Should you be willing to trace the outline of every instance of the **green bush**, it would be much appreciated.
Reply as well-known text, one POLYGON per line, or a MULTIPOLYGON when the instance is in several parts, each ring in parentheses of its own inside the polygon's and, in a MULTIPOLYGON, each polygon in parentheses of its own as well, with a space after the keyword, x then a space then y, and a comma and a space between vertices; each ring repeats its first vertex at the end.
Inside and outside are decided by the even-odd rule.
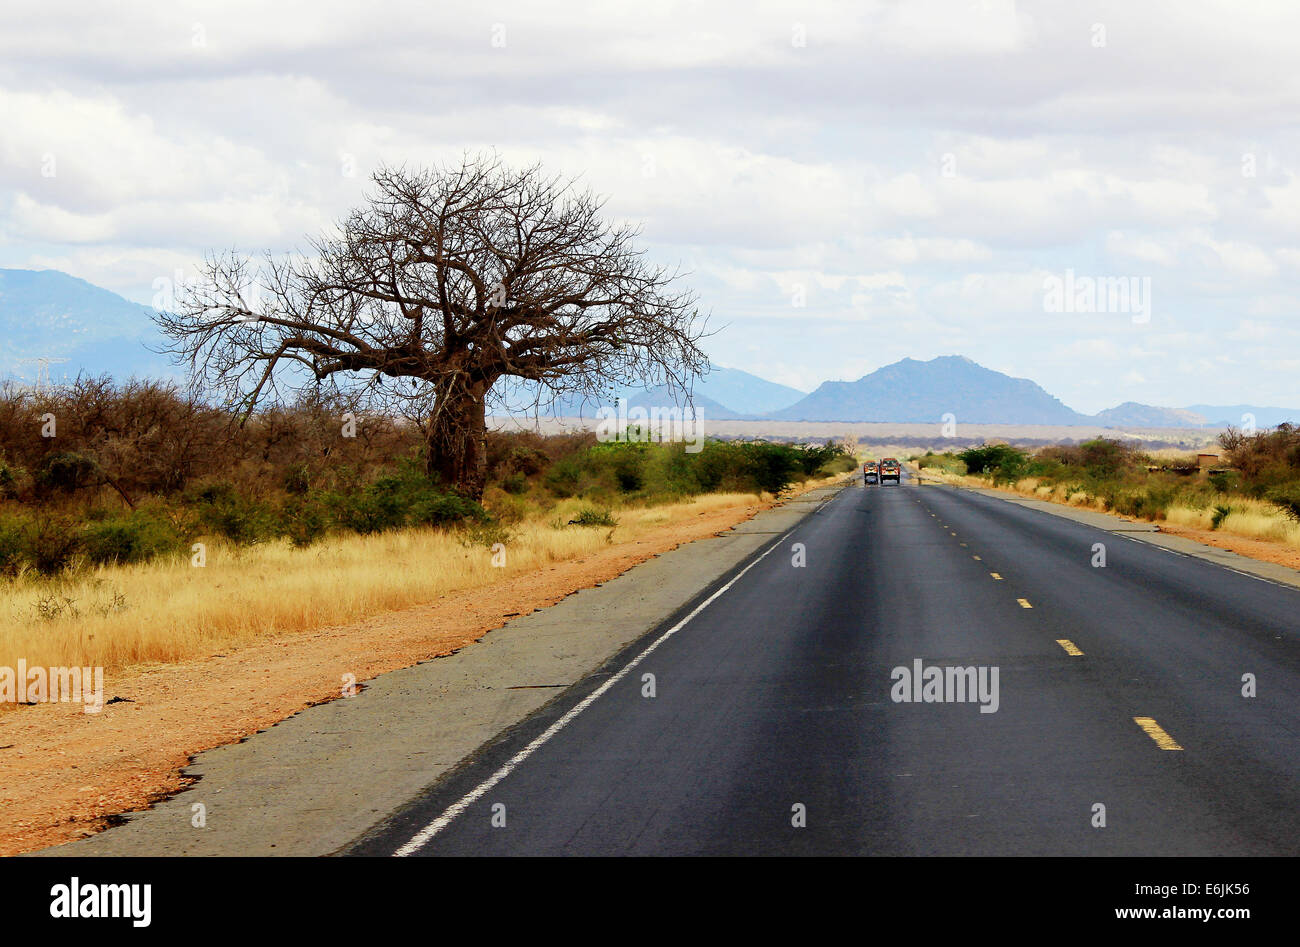
POLYGON ((21 468, 16 468, 12 466, 2 458, 0 458, 0 499, 13 499, 18 496, 19 486, 24 473, 21 468))
POLYGON ((1027 456, 1024 451, 1006 444, 988 444, 964 450, 957 455, 966 465, 969 474, 990 474, 996 481, 1020 479, 1027 469, 1027 456))
POLYGON ((948 452, 936 454, 928 450, 925 455, 915 458, 917 466, 923 469, 936 469, 959 475, 963 475, 970 472, 966 464, 959 455, 948 452))
POLYGON ((527 491, 528 485, 526 476, 521 472, 517 471, 504 476, 501 481, 501 488, 506 492, 512 495, 521 495, 527 491))
POLYGON ((619 523, 610 510, 603 510, 589 507, 582 509, 574 519, 570 521, 570 525, 577 525, 587 527, 616 527, 619 523))
POLYGON ((491 518, 480 504, 455 494, 440 494, 432 492, 416 500, 411 509, 411 523, 437 527, 445 527, 460 524, 487 523, 491 518))
POLYGON ((121 564, 144 561, 176 549, 181 545, 180 539, 170 525, 145 513, 135 512, 125 516, 91 522, 82 527, 81 544, 90 562, 97 565, 116 563, 121 564))
POLYGON ((1128 491, 1117 491, 1108 498, 1108 506, 1116 512, 1124 515, 1154 520, 1162 517, 1176 498, 1177 492, 1174 487, 1155 485, 1143 489, 1128 491))
POLYGON ((556 461, 545 474, 544 483, 553 494, 561 498, 569 498, 581 492, 587 472, 581 456, 570 456, 556 461))
POLYGON ((201 490, 197 519, 203 528, 224 538, 236 545, 250 545, 264 540, 275 534, 274 517, 265 504, 242 495, 227 485, 212 485, 201 490))
POLYGON ((74 523, 65 519, 42 516, 28 523, 23 536, 23 557, 30 566, 42 575, 54 575, 69 569, 81 550, 81 536, 74 523))
POLYGON ((401 478, 390 477, 380 479, 358 492, 340 495, 336 499, 334 509, 335 521, 341 528, 363 535, 400 528, 406 525, 410 504, 401 478))
POLYGON ((542 479, 549 492, 560 498, 580 496, 599 502, 616 496, 633 497, 643 500, 665 500, 718 491, 779 493, 797 480, 820 473, 852 470, 856 463, 840 445, 817 447, 760 442, 706 441, 699 451, 687 452, 683 444, 662 444, 646 442, 610 442, 587 447, 554 462, 542 479))
POLYGON ((486 522, 491 518, 478 503, 455 494, 440 491, 430 480, 408 471, 398 476, 381 478, 363 489, 352 493, 331 495, 330 500, 335 525, 339 528, 364 535, 414 525, 443 527, 472 522, 486 522))
POLYGON ((803 444, 796 445, 797 456, 803 474, 808 477, 848 471, 856 468, 856 460, 842 444, 833 441, 820 446, 803 444))
POLYGON ((281 511, 280 520, 281 531, 290 541, 292 545, 298 548, 307 548, 327 533, 330 525, 328 513, 319 502, 307 500, 296 500, 285 504, 281 511))
POLYGON ((1291 519, 1300 522, 1300 483, 1294 483, 1274 488, 1268 493, 1267 498, 1274 504, 1283 510, 1291 519))
POLYGON ((22 521, 17 519, 0 520, 0 574, 12 575, 18 572, 24 561, 24 531, 22 521))
POLYGON ((1208 481, 1218 493, 1227 493, 1231 492, 1239 487, 1239 478, 1235 473, 1226 471, 1217 471, 1209 475, 1208 481))
POLYGON ((1099 478, 1114 478, 1123 471, 1132 467, 1137 459, 1136 452, 1129 446, 1115 439, 1098 438, 1079 444, 1080 463, 1090 475, 1099 478))

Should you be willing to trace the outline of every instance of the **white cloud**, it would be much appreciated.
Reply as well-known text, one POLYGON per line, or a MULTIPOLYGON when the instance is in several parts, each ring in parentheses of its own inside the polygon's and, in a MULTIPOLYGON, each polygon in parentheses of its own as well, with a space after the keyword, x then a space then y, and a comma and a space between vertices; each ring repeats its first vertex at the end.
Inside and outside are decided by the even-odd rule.
MULTIPOLYGON (((1300 6, 1279 2, 1028 3, 995 0, 665 4, 400 3, 135 3, 123 6, 58 1, 0 11, 0 266, 56 266, 143 300, 153 279, 214 249, 285 250, 324 228, 362 198, 367 173, 378 165, 455 160, 464 149, 496 148, 508 162, 540 161, 608 196, 611 216, 644 222, 644 242, 653 258, 691 270, 705 305, 731 326, 710 343, 715 359, 811 385, 941 346, 988 358, 1043 383, 1065 400, 1128 396, 1116 387, 1131 371, 1140 390, 1171 404, 1198 400, 1204 354, 1228 343, 1267 350, 1290 344, 1300 260, 1300 135, 1291 122, 1300 82, 1292 63, 1300 6), (1042 311, 1042 277, 1071 268, 1080 273, 1157 271, 1159 319, 1141 330, 1122 320, 1049 318, 1042 311), (807 307, 790 306, 794 284, 807 286, 807 307), (1106 46, 1091 44, 1095 22, 1106 24, 1106 46)), ((1284 401, 1293 384, 1278 358, 1218 370, 1241 396, 1284 401)))

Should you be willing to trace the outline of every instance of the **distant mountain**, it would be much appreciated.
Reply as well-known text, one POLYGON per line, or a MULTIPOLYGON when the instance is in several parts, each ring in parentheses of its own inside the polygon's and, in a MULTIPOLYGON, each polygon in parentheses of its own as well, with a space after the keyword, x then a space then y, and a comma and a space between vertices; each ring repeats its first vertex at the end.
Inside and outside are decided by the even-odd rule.
MULTIPOLYGON (((761 378, 741 370, 712 366, 706 375, 695 380, 690 400, 699 417, 716 420, 763 416, 776 407, 792 404, 803 396, 803 392, 761 378)), ((665 386, 650 388, 630 388, 612 389, 606 399, 561 398, 541 412, 544 416, 565 417, 594 417, 602 404, 614 405, 616 398, 627 398, 630 406, 657 407, 686 407, 688 400, 683 391, 665 386)), ((495 394, 505 402, 500 413, 520 413, 531 405, 533 387, 519 383, 506 383, 495 394)))
POLYGON ((1207 424, 1207 418, 1189 409, 1180 409, 1151 406, 1132 402, 1125 402, 1119 406, 1099 412, 1094 418, 1095 422, 1103 426, 1112 427, 1154 427, 1161 428, 1184 427, 1200 427, 1207 424))
POLYGON ((38 357, 67 359, 49 366, 50 380, 74 379, 79 373, 98 374, 108 373, 123 380, 131 376, 169 378, 181 375, 166 356, 150 351, 164 342, 152 319, 153 311, 85 281, 55 270, 0 269, 0 377, 35 381, 38 366, 26 360, 38 357))
POLYGON ((712 366, 711 370, 697 382, 695 392, 715 402, 740 415, 764 416, 790 406, 806 396, 806 392, 784 385, 772 382, 742 370, 712 366))
POLYGON ((827 382, 791 407, 772 413, 772 418, 809 421, 865 421, 911 423, 940 422, 945 414, 953 414, 958 422, 1063 425, 1088 424, 1091 419, 1070 409, 1031 380, 1014 378, 986 368, 962 356, 941 356, 925 362, 908 358, 884 367, 853 382, 827 382))
MULTIPOLYGON (((1128 402, 1090 417, 1073 411, 1031 380, 1014 378, 981 366, 962 356, 946 356, 924 361, 905 359, 851 382, 825 382, 809 395, 738 369, 714 366, 694 383, 693 402, 700 416, 713 420, 752 418, 816 421, 877 421, 903 423, 938 423, 950 412, 960 422, 1158 428, 1244 426, 1248 414, 1261 429, 1287 421, 1300 422, 1300 410, 1246 405, 1167 408, 1128 402)), ((153 320, 154 311, 85 281, 55 270, 0 269, 0 379, 36 380, 37 356, 67 360, 49 366, 51 381, 74 378, 79 374, 181 379, 184 373, 157 350, 165 343, 153 320)), ((625 396, 631 406, 686 406, 684 393, 662 388, 611 390, 603 401, 563 399, 545 413, 561 417, 595 417, 600 406, 625 396)), ((493 393, 504 398, 512 413, 518 413, 531 402, 526 385, 502 386, 493 393)))
POLYGON ((688 412, 693 409, 695 416, 705 419, 716 420, 728 420, 742 417, 739 413, 700 392, 702 387, 698 383, 689 401, 682 392, 663 386, 627 394, 629 407, 662 408, 679 407, 688 412))
POLYGON ((1283 422, 1300 423, 1300 410, 1294 409, 1245 405, 1220 406, 1200 405, 1192 405, 1187 410, 1204 417, 1208 423, 1216 427, 1225 427, 1230 425, 1240 428, 1245 424, 1245 415, 1253 415, 1257 427, 1274 427, 1283 422))
POLYGON ((1271 428, 1285 421, 1300 423, 1300 410, 1248 405, 1222 406, 1195 405, 1180 409, 1153 406, 1131 402, 1127 402, 1114 408, 1103 411, 1094 416, 1095 422, 1107 427, 1133 427, 1192 428, 1201 427, 1222 428, 1232 425, 1240 428, 1246 424, 1247 415, 1253 417, 1255 425, 1260 428, 1271 428))

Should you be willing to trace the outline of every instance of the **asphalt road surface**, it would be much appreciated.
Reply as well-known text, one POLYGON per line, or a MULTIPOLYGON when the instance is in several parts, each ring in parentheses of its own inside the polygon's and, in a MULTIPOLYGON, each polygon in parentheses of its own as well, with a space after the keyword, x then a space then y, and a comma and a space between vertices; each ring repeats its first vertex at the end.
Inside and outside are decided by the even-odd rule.
POLYGON ((905 483, 850 486, 651 635, 477 756, 351 848, 349 853, 374 855, 715 854, 1041 855, 1279 855, 1300 853, 1300 591, 1061 518, 967 491, 905 483), (898 668, 912 669, 920 667, 986 668, 984 700, 899 701, 898 668), (1243 696, 1245 675, 1253 675, 1255 696, 1243 696))

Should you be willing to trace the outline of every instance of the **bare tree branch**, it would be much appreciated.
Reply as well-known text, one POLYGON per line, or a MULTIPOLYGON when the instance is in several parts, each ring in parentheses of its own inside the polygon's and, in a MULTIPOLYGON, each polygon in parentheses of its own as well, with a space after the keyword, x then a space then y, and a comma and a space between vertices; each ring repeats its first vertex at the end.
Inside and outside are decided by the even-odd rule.
POLYGON ((497 380, 512 376, 535 384, 538 402, 568 394, 599 399, 614 387, 669 384, 686 391, 708 364, 697 344, 705 331, 692 294, 674 288, 680 275, 650 263, 636 246, 638 229, 604 221, 600 199, 534 167, 510 170, 492 156, 466 156, 459 165, 415 171, 388 167, 373 175, 374 193, 340 222, 338 234, 314 238, 311 255, 264 259, 260 266, 233 253, 207 259, 200 283, 183 291, 177 311, 157 317, 175 352, 193 372, 247 412, 260 402, 292 397, 328 386, 419 412, 427 421, 429 471, 475 496, 482 492, 484 414, 497 380))

